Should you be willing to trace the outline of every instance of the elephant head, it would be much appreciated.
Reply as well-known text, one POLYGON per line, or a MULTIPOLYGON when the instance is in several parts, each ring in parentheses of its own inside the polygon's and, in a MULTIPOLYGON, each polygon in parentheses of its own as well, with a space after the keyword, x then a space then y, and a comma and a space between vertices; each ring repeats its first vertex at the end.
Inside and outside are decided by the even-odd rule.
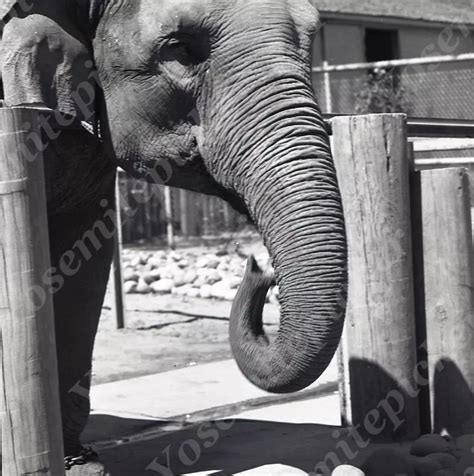
POLYGON ((262 314, 266 293, 273 280, 251 259, 233 306, 230 325, 231 345, 239 367, 253 383, 271 392, 297 391, 313 382, 328 365, 338 344, 343 324, 346 287, 346 244, 341 200, 325 126, 311 87, 311 44, 318 22, 316 9, 306 0, 70 0, 66 2, 31 0, 22 13, 19 1, 3 31, 2 68, 7 104, 40 104, 84 120, 97 115, 100 119, 102 139, 117 163, 135 176, 220 196, 252 218, 269 250, 280 290, 281 318, 277 337, 270 342, 263 331, 262 314))

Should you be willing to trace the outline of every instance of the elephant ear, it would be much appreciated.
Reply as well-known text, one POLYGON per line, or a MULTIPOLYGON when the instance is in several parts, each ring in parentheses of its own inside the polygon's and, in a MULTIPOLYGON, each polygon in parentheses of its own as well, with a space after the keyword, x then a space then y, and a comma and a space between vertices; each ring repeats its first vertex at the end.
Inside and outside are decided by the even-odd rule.
MULTIPOLYGON (((0 19, 3 21, 8 14, 10 13, 13 8, 17 3, 17 1, 15 0, 4 0, 0 1, 0 19)), ((20 5, 17 6, 20 7, 20 5)))
MULTIPOLYGON (((4 101, 7 106, 30 105, 43 106, 73 116, 82 121, 94 121, 97 85, 95 70, 89 43, 75 26, 73 20, 68 17, 66 9, 59 7, 49 8, 46 1, 44 10, 40 1, 34 3, 29 13, 18 16, 9 14, 9 19, 4 26, 0 49, 0 63, 4 92, 4 101)), ((4 2, 0 5, 1 13, 8 12, 14 7, 17 13, 21 2, 4 2)))

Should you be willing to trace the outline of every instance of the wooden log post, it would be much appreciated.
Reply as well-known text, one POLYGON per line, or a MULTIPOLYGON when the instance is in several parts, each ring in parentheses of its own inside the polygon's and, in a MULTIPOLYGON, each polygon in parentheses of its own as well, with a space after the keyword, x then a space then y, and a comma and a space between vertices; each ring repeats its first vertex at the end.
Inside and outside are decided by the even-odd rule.
POLYGON ((203 195, 199 198, 201 198, 202 208, 202 235, 206 236, 207 237, 211 234, 210 227, 210 215, 209 196, 205 195, 203 195))
POLYGON ((173 216, 172 197, 171 190, 169 186, 164 186, 164 194, 165 210, 167 233, 167 240, 168 246, 171 250, 175 250, 175 242, 174 223, 173 216))
POLYGON ((143 185, 143 193, 141 205, 143 206, 144 210, 144 219, 145 217, 144 226, 145 230, 144 231, 144 237, 149 243, 153 237, 152 226, 152 215, 151 206, 152 190, 153 184, 145 182, 143 185))
POLYGON ((0 311, 3 349, 2 372, 2 462, 3 474, 8 476, 29 475, 64 475, 63 448, 58 383, 52 294, 47 285, 47 275, 51 272, 43 163, 43 158, 37 144, 42 142, 37 110, 22 108, 9 109, 2 108, 0 114, 0 311))
POLYGON ((225 232, 235 231, 231 229, 231 209, 230 205, 226 202, 222 202, 223 218, 223 225, 225 232))
POLYGON ((189 209, 188 192, 182 189, 179 191, 180 203, 180 215, 181 231, 183 238, 188 238, 190 233, 189 230, 189 215, 188 217, 189 209))
POLYGON ((426 349, 428 361, 431 413, 430 411, 431 429, 436 432, 446 429, 453 434, 474 433, 474 367, 472 357, 474 346, 474 289, 471 216, 468 172, 463 167, 421 171, 421 196, 423 265, 424 271, 426 342, 426 349))
POLYGON ((409 173, 410 166, 407 154, 406 116, 399 114, 383 114, 335 118, 333 122, 333 148, 345 214, 349 252, 349 293, 343 347, 344 374, 342 419, 355 426, 372 441, 389 441, 415 438, 419 433, 419 419, 417 385, 414 378, 416 351, 410 214, 409 173))
POLYGON ((194 237, 200 234, 199 225, 201 221, 200 202, 200 194, 193 192, 188 192, 188 205, 189 209, 188 213, 189 227, 189 235, 194 237))

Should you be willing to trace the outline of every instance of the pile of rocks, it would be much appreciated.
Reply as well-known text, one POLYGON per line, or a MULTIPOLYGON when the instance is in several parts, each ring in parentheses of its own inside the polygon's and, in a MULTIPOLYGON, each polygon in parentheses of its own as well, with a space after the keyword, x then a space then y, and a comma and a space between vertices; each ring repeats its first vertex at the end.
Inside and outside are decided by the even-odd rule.
MULTIPOLYGON (((147 294, 151 293, 164 294, 172 294, 191 297, 210 298, 230 301, 234 299, 243 276, 246 263, 246 256, 241 254, 230 254, 223 252, 201 254, 183 251, 161 251, 151 252, 128 250, 124 250, 122 261, 123 270, 124 292, 128 294, 147 294)), ((270 266, 268 254, 264 253, 256 257, 257 261, 262 268, 267 270, 270 266)), ((278 290, 275 286, 268 293, 267 300, 274 303, 278 303, 278 290)))
POLYGON ((418 476, 465 476, 474 475, 474 434, 463 435, 455 439, 448 438, 437 434, 426 434, 417 439, 411 446, 409 454, 405 454, 398 450, 390 448, 380 448, 371 453, 364 462, 359 465, 361 469, 348 465, 343 465, 338 467, 332 472, 332 476, 389 476, 393 475, 418 476))

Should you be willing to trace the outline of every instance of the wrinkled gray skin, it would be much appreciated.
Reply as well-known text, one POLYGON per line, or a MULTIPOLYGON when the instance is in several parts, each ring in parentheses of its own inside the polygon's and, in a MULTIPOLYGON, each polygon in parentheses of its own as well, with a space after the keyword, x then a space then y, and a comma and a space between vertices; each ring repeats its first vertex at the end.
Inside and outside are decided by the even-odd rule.
MULTIPOLYGON (((53 267, 61 268, 60 258, 104 212, 99 203, 103 198, 112 199, 115 165, 119 164, 134 176, 223 197, 254 220, 270 252, 281 297, 281 322, 277 338, 270 343, 263 332, 261 316, 266 292, 272 280, 251 261, 233 306, 230 325, 231 346, 240 369, 255 385, 272 392, 294 392, 312 383, 328 365, 339 341, 343 323, 346 279, 346 249, 342 207, 325 127, 311 88, 310 57, 312 38, 317 26, 317 14, 308 0, 161 0, 63 1, 39 1, 21 18, 12 18, 4 28, 2 44, 2 72, 7 105, 40 104, 85 119, 95 111, 101 122, 102 142, 87 132, 65 131, 47 152, 48 199, 53 267), (86 86, 98 92, 88 111, 78 105, 77 87, 86 98, 86 86)), ((79 436, 87 420, 90 405, 83 392, 71 391, 78 382, 87 389, 93 343, 109 270, 112 246, 109 238, 79 269, 54 296, 65 452, 72 455, 79 448, 79 436)))

